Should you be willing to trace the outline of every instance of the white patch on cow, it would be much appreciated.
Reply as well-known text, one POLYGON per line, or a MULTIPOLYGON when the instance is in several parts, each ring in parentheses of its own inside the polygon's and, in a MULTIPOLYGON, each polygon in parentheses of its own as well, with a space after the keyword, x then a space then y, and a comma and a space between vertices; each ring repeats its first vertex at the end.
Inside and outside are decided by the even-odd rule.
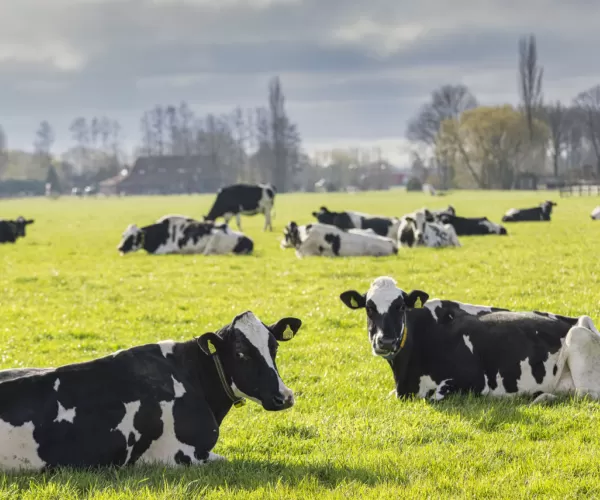
POLYGON ((488 306, 467 304, 465 303, 456 302, 458 308, 469 315, 476 316, 483 312, 488 313, 492 313, 492 307, 488 306))
POLYGON ((172 375, 171 377, 173 382, 175 398, 179 398, 183 396, 186 392, 184 387, 183 384, 176 380, 174 376, 172 375))
POLYGON ((119 424, 112 430, 115 431, 120 431, 124 437, 127 449, 127 456, 124 465, 129 462, 134 444, 140 439, 141 435, 134 427, 134 418, 141 405, 141 401, 131 401, 133 402, 124 403, 125 409, 125 415, 119 424), (134 443, 130 445, 129 441, 129 437, 132 433, 135 439, 134 443))
POLYGON ((514 215, 518 213, 519 211, 519 209, 512 208, 506 211, 505 216, 509 217, 514 215))
POLYGON ((364 217, 366 218, 373 217, 359 212, 349 211, 347 211, 346 213, 350 219, 354 227, 360 229, 362 226, 362 218, 364 217))
POLYGON ((470 339, 467 335, 463 335, 463 339, 465 343, 466 347, 467 346, 473 355, 474 352, 473 345, 470 339))
POLYGON ((509 395, 504 386, 504 383, 503 378, 500 373, 501 372, 498 372, 496 378, 496 386, 495 388, 490 390, 489 394, 493 396, 505 396, 509 395))
POLYGON ((484 373, 484 387, 481 392, 481 395, 488 395, 490 391, 487 374, 486 376, 484 373))
POLYGON ((442 400, 445 396, 442 392, 443 389, 451 379, 445 379, 438 385, 434 394, 432 397, 435 401, 438 401, 442 400))
POLYGON ((163 340, 165 341, 161 341, 157 342, 158 345, 162 353, 165 358, 169 355, 172 355, 174 350, 175 344, 175 342, 171 340, 163 340))
POLYGON ((205 255, 224 255, 233 252, 239 241, 246 236, 242 233, 231 230, 224 232, 219 229, 213 229, 209 240, 207 243, 203 253, 205 255))
POLYGON ((372 300, 375 305, 379 313, 382 314, 386 313, 394 300, 403 295, 403 291, 397 287, 397 282, 391 277, 382 276, 373 281, 366 295, 366 301, 372 300))
POLYGON ((264 359, 267 364, 276 374, 278 381, 280 394, 286 399, 293 399, 293 392, 284 384, 276 370, 268 346, 269 332, 265 326, 256 317, 251 311, 245 313, 234 322, 232 326, 240 331, 247 339, 258 351, 264 359))
POLYGON ((227 459, 223 456, 216 454, 212 452, 209 452, 208 458, 206 460, 207 464, 208 462, 227 461, 227 459))
POLYGON ((231 388, 235 396, 239 398, 246 398, 258 404, 262 404, 261 401, 244 393, 237 387, 235 383, 232 382, 231 388))
POLYGON ((65 421, 71 423, 73 423, 76 413, 76 408, 74 407, 70 409, 66 409, 62 406, 60 402, 57 401, 58 405, 58 410, 57 415, 54 422, 60 422, 65 421))
POLYGON ((600 220, 600 206, 597 206, 597 207, 593 209, 590 215, 593 220, 600 220))
POLYGON ((201 464, 206 463, 206 460, 199 460, 194 456, 195 451, 194 447, 178 440, 175 431, 175 421, 173 413, 174 400, 170 401, 161 401, 160 404, 162 413, 161 418, 163 425, 163 431, 160 437, 151 443, 150 447, 146 450, 140 458, 139 462, 151 464, 156 463, 167 465, 177 465, 175 458, 180 451, 189 458, 192 464, 201 464))
POLYGON ((479 221, 479 224, 486 227, 490 233, 493 233, 500 234, 501 228, 501 226, 488 220, 481 220, 483 221, 479 221))
POLYGON ((27 422, 20 426, 14 426, 0 418, 0 468, 4 470, 22 469, 27 470, 39 470, 47 464, 38 456, 38 444, 33 437, 35 428, 31 421, 27 422))
POLYGON ((428 393, 432 391, 437 391, 438 386, 432 378, 428 375, 424 375, 420 377, 419 384, 419 388, 417 393, 418 397, 423 398, 427 397, 428 393))
POLYGON ((58 391, 60 384, 60 380, 57 378, 55 382, 53 387, 55 391, 58 391))
POLYGON ((565 346, 567 350, 567 360, 571 375, 575 388, 575 394, 579 396, 586 395, 594 399, 600 399, 600 334, 590 318, 586 316, 582 316, 576 325, 570 329, 566 337, 565 346))

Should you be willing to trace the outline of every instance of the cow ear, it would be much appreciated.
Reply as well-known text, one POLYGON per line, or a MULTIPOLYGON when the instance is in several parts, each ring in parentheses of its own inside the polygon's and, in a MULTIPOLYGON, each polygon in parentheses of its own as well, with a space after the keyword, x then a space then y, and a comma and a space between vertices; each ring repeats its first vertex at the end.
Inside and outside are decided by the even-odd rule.
POLYGON ((287 317, 279 320, 279 321, 268 327, 278 341, 287 341, 292 339, 296 334, 302 325, 302 321, 300 319, 292 317, 287 317))
POLYGON ((404 298, 405 304, 410 308, 422 308, 430 296, 426 292, 419 290, 413 290, 404 298))
POLYGON ((28 220, 26 220, 25 223, 26 225, 31 224, 35 223, 34 222, 34 220, 32 219, 28 220))
POLYGON ((340 296, 341 301, 350 309, 360 309, 366 307, 366 295, 358 292, 354 290, 350 290, 343 292, 340 296))
POLYGON ((209 332, 204 334, 197 338, 198 344, 202 351, 207 355, 211 355, 219 351, 223 344, 223 340, 219 336, 212 332, 209 332))

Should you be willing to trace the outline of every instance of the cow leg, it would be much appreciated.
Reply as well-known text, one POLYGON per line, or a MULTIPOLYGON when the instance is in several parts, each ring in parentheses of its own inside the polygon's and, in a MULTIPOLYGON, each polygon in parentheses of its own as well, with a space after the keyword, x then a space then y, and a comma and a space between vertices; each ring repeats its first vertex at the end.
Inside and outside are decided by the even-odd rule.
POLYGON ((274 229, 272 228, 271 215, 270 210, 266 210, 268 211, 265 211, 265 224, 263 230, 267 230, 267 226, 271 232, 274 229))
POLYGON ((565 340, 565 345, 567 349, 567 361, 574 387, 574 391, 577 396, 588 396, 596 400, 600 399, 600 332, 597 330, 592 321, 588 316, 581 316, 578 321, 577 324, 570 329, 565 340))
POLYGON ((241 224, 241 216, 239 212, 236 215, 236 220, 237 226, 240 231, 242 231, 241 224))

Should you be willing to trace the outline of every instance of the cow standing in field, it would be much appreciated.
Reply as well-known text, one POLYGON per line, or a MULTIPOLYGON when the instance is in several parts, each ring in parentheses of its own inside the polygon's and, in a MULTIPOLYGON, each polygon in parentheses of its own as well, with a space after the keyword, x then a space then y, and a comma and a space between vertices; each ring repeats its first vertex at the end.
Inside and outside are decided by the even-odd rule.
POLYGON ((550 201, 545 201, 535 208, 519 209, 509 209, 502 218, 502 222, 538 221, 550 221, 551 219, 552 208, 558 205, 554 202, 550 201))
POLYGON ((14 220, 6 220, 0 219, 0 243, 15 243, 18 238, 26 236, 26 226, 34 223, 34 219, 27 220, 21 216, 14 220))
POLYGON ((593 210, 592 211, 590 215, 592 220, 600 220, 600 205, 593 210))
POLYGON ((293 221, 286 226, 284 233, 284 238, 281 244, 282 249, 292 247, 296 249, 296 255, 300 258, 307 256, 345 257, 356 256, 386 256, 396 254, 398 250, 396 242, 392 239, 369 233, 365 230, 353 230, 345 231, 335 226, 318 223, 299 226, 293 221))
POLYGON ((263 230, 269 228, 272 232, 271 212, 273 208, 276 191, 272 185, 266 184, 253 185, 249 184, 236 184, 225 187, 219 190, 215 201, 210 211, 204 218, 205 221, 213 221, 222 216, 228 225, 230 219, 235 216, 238 228, 241 230, 241 220, 240 215, 255 215, 261 212, 265 217, 265 224, 263 230))
POLYGON ((400 247, 411 247, 422 246, 434 248, 449 247, 461 247, 455 230, 453 226, 449 224, 443 224, 436 222, 429 222, 425 211, 421 210, 402 217, 397 237, 398 241, 400 247))
POLYGON ((407 293, 399 288, 391 277, 378 277, 365 294, 351 289, 341 294, 340 299, 349 309, 366 309, 368 335, 374 355, 385 358, 392 368, 398 397, 414 395, 440 400, 449 394, 470 392, 492 396, 531 395, 536 396, 534 403, 552 399, 559 394, 589 395, 597 400, 600 396, 600 333, 589 316, 574 318, 539 312, 522 313, 486 306, 479 306, 437 299, 429 300, 428 293, 418 290, 407 293))
POLYGON ((211 222, 200 222, 188 220, 181 216, 162 217, 162 222, 153 224, 140 228, 135 223, 128 226, 122 236, 122 240, 118 247, 118 251, 122 254, 133 252, 143 249, 153 255, 178 254, 224 254, 231 253, 240 255, 252 253, 254 245, 252 240, 240 232, 232 231, 226 224, 216 225, 211 222))
POLYGON ((507 229, 500 225, 492 222, 486 217, 472 218, 457 217, 447 214, 443 214, 439 217, 439 221, 443 224, 450 224, 455 230, 457 236, 490 235, 490 234, 503 235, 507 235, 507 229))
POLYGON ((368 230, 369 229, 373 230, 377 235, 395 239, 397 235, 400 219, 395 217, 386 217, 361 213, 352 211, 334 212, 329 211, 325 206, 321 206, 318 212, 313 212, 312 215, 316 218, 319 223, 335 226, 343 230, 358 229, 368 230))
POLYGON ((9 377, 0 377, 0 470, 43 470, 59 466, 82 467, 131 465, 136 464, 199 465, 224 458, 211 452, 217 442, 221 423, 232 407, 242 405, 247 398, 258 403, 267 411, 280 411, 294 406, 294 394, 282 381, 275 362, 278 342, 287 341, 294 337, 302 324, 298 318, 284 318, 269 326, 261 322, 251 311, 235 316, 232 322, 215 333, 208 333, 187 342, 164 341, 135 347, 87 362, 67 365, 58 368, 9 370, 9 377))

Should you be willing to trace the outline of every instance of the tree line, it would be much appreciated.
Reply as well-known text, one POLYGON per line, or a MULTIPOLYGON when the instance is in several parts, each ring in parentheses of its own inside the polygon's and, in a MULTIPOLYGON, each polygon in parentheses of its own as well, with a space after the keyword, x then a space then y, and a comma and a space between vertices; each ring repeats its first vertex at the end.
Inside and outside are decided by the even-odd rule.
POLYGON ((518 82, 520 102, 516 108, 510 105, 482 106, 467 86, 460 84, 447 84, 433 91, 429 100, 408 123, 405 135, 415 146, 412 152, 414 173, 423 181, 427 180, 443 188, 456 187, 473 187, 483 189, 513 189, 523 175, 543 175, 548 173, 548 165, 556 181, 600 177, 600 85, 581 91, 568 104, 560 102, 543 102, 543 68, 539 62, 535 35, 520 38, 518 45, 518 82))

